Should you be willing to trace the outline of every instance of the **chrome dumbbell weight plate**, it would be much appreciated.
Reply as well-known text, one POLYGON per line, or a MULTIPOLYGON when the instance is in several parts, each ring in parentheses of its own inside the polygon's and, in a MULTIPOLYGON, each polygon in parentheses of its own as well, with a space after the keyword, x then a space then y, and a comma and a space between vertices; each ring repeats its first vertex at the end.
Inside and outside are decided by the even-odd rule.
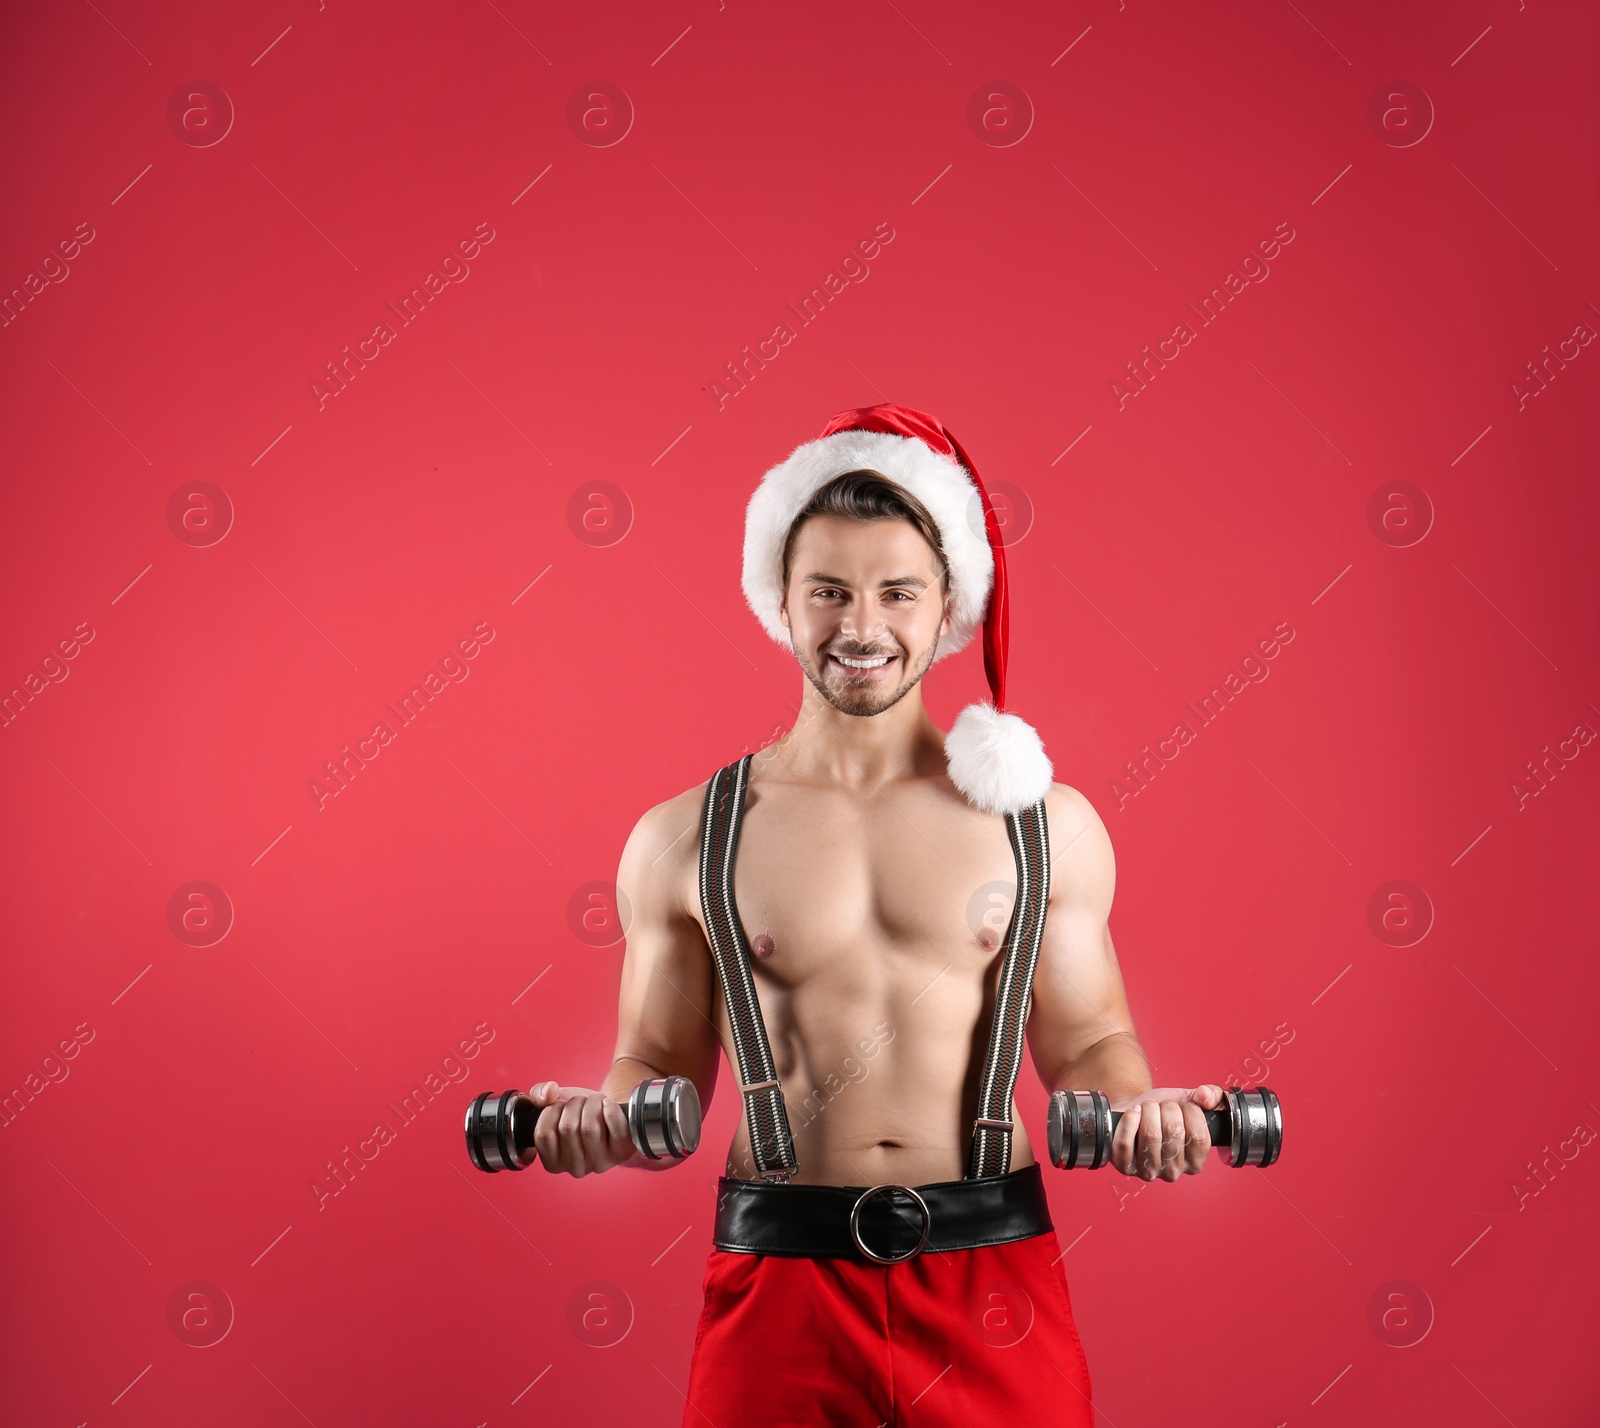
MULTIPOLYGON (((625 1104, 631 1139, 640 1153, 651 1159, 682 1159, 696 1151, 701 1133, 701 1109, 694 1083, 682 1076, 648 1079, 638 1084, 625 1104)), ((502 1170, 521 1171, 538 1159, 533 1135, 542 1109, 525 1092, 513 1090, 502 1093, 483 1092, 470 1103, 465 1116, 465 1134, 470 1159, 478 1169, 492 1173, 502 1170)))
MULTIPOLYGON (((1213 1146, 1228 1149, 1232 1166, 1268 1167, 1277 1161, 1282 1147, 1282 1116, 1279 1098, 1267 1087, 1229 1089, 1223 1106, 1204 1113, 1213 1146)), ((1064 1169, 1099 1169, 1109 1161, 1112 1134, 1124 1113, 1110 1110, 1107 1098, 1098 1091, 1058 1091, 1051 1096, 1048 1119, 1048 1151, 1052 1164, 1064 1169)))
POLYGON ((701 1108, 694 1084, 682 1075, 643 1081, 631 1093, 626 1107, 631 1136, 640 1153, 651 1159, 681 1159, 697 1150, 701 1132, 701 1108))

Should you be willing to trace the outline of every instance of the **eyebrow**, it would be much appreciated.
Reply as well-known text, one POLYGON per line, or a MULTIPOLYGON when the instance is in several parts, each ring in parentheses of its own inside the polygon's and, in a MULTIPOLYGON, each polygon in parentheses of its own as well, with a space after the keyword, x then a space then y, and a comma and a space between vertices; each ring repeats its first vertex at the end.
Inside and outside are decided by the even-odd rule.
MULTIPOLYGON (((912 586, 922 590, 928 588, 927 582, 913 575, 903 575, 881 581, 878 588, 885 589, 901 586, 912 586)), ((836 576, 814 572, 805 576, 802 583, 819 583, 835 585, 849 585, 848 581, 836 576)))

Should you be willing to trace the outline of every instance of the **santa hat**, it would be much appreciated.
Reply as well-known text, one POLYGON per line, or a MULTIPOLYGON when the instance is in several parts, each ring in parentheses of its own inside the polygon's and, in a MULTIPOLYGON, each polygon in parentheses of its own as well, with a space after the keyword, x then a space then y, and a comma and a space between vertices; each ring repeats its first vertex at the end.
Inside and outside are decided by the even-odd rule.
POLYGON ((1041 800, 1051 787, 1053 769, 1036 730, 1005 708, 1008 623, 1006 564, 999 520, 973 463, 948 429, 933 416, 898 404, 886 403, 834 415, 819 438, 802 444, 766 473, 747 507, 742 582, 746 600, 769 634, 787 649, 793 644, 782 620, 782 551, 792 522, 817 491, 836 476, 855 470, 873 470, 916 497, 928 510, 938 529, 949 576, 950 625, 935 651, 935 661, 966 646, 981 625, 985 671, 992 699, 963 708, 946 737, 947 768, 952 782, 973 805, 989 813, 1015 813, 1041 800), (984 534, 975 529, 974 495, 982 510, 984 534))

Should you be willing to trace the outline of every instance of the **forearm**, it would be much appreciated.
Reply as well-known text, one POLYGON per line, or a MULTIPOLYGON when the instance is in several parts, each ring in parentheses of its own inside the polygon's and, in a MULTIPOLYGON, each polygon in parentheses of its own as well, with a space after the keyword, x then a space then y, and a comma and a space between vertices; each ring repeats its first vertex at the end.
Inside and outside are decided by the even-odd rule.
POLYGON ((1129 1032, 1118 1031, 1109 1034, 1089 1047, 1077 1057, 1065 1063, 1046 1089, 1050 1092, 1058 1090, 1099 1090, 1114 1102, 1132 1099, 1152 1089, 1153 1084, 1147 1060, 1135 1036, 1129 1032))
MULTIPOLYGON (((629 1055, 616 1057, 600 1088, 601 1092, 625 1107, 634 1088, 640 1081, 665 1077, 669 1072, 637 1057, 629 1055)), ((627 1168, 658 1170, 670 1168, 679 1162, 671 1159, 653 1160, 636 1150, 631 1158, 622 1164, 627 1168)))

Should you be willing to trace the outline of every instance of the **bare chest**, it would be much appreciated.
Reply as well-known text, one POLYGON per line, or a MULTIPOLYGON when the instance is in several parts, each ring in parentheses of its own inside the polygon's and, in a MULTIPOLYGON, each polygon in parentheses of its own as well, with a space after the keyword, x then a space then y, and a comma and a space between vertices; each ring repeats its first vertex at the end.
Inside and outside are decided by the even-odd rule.
POLYGON ((837 791, 751 784, 733 872, 734 897, 762 979, 775 991, 826 990, 829 1002, 856 994, 882 1005, 904 1002, 935 975, 952 977, 979 992, 1009 923, 1015 898, 1015 865, 1004 821, 941 794, 936 786, 909 785, 888 794, 854 796, 837 791))

